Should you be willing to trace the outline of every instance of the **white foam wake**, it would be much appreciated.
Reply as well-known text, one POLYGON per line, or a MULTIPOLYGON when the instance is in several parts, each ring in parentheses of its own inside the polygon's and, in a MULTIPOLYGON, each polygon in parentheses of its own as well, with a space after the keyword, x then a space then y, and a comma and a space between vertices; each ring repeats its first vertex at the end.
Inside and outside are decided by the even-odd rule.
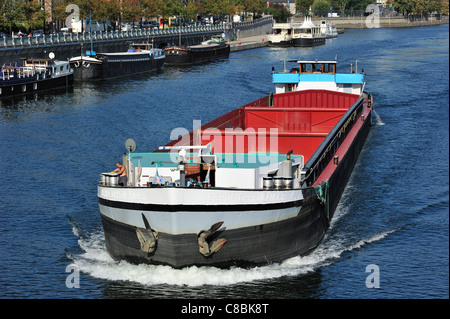
MULTIPOLYGON (((229 269, 221 269, 213 267, 198 267, 194 266, 181 269, 175 269, 169 266, 142 265, 136 265, 123 261, 117 262, 112 259, 107 252, 104 244, 103 233, 99 231, 85 238, 80 237, 78 241, 81 248, 84 252, 80 254, 68 256, 79 268, 81 272, 96 278, 114 281, 127 281, 139 283, 146 286, 159 285, 197 286, 210 285, 227 286, 241 283, 272 279, 287 276, 295 276, 312 272, 321 267, 331 264, 345 252, 360 248, 367 244, 374 242, 386 237, 396 230, 392 230, 363 239, 353 244, 346 243, 342 240, 325 241, 310 255, 303 257, 293 257, 280 263, 247 269, 237 267, 229 269)), ((80 231, 74 231, 75 235, 80 231)))

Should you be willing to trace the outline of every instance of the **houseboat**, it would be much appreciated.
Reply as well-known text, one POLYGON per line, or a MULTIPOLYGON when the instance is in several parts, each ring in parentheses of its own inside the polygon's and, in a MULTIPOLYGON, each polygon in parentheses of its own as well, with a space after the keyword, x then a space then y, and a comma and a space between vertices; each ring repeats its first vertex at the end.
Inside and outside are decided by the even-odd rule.
POLYGON ((305 17, 304 21, 301 25, 297 23, 293 30, 292 42, 294 47, 312 47, 326 44, 325 43, 326 38, 321 32, 320 27, 316 26, 311 20, 311 17, 305 17))
POLYGON ((8 97, 66 87, 67 88, 73 86, 74 77, 74 73, 70 66, 68 61, 60 61, 49 58, 30 58, 24 60, 24 64, 19 66, 15 64, 2 66, 0 72, 0 98, 8 97))
POLYGON ((214 36, 210 39, 201 43, 202 44, 187 46, 183 45, 171 46, 164 49, 166 57, 166 65, 188 65, 192 64, 209 62, 215 60, 228 58, 230 53, 230 45, 225 42, 222 36, 214 36))
POLYGON ((116 261, 125 260, 132 263, 160 264, 178 268, 190 266, 245 267, 280 262, 290 257, 307 255, 320 246, 370 129, 373 104, 372 96, 364 90, 365 84, 364 73, 337 73, 337 61, 315 61, 293 60, 294 66, 291 70, 272 74, 275 92, 231 111, 148 153, 136 152, 136 144, 131 138, 126 141, 127 154, 123 157, 129 181, 121 187, 117 182, 119 176, 103 172, 98 185, 97 196, 107 251, 116 261))
POLYGON ((87 51, 85 55, 78 56, 70 58, 70 63, 74 71, 74 76, 75 80, 101 80, 159 70, 163 67, 165 60, 165 55, 162 49, 153 48, 153 43, 132 43, 126 52, 97 53, 93 51, 87 51))
POLYGON ((284 47, 292 46, 292 25, 289 23, 275 23, 272 28, 272 34, 270 34, 268 38, 269 43, 268 41, 269 46, 284 47))

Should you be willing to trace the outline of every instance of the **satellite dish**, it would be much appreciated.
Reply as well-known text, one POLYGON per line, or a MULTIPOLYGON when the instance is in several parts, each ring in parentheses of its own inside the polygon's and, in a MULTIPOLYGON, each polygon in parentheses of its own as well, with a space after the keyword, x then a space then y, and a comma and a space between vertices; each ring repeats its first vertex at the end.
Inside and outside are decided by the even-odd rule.
POLYGON ((56 58, 55 57, 55 54, 52 52, 49 53, 49 58, 52 59, 56 58))
POLYGON ((136 145, 135 141, 131 138, 128 138, 125 143, 125 145, 126 149, 130 152, 134 152, 136 149, 136 145))

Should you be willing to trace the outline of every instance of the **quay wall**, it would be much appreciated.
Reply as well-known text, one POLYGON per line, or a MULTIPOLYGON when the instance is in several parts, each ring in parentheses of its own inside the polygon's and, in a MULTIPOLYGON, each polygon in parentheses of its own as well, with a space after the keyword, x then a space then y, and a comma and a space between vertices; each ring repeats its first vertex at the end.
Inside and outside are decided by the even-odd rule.
MULTIPOLYGON (((427 26, 435 25, 448 24, 449 22, 449 16, 442 16, 438 19, 435 17, 425 17, 421 18, 419 17, 409 18, 402 16, 397 16, 387 17, 381 16, 379 19, 379 27, 382 28, 410 27, 427 26)), ((366 16, 361 16, 359 17, 348 17, 326 18, 312 18, 313 24, 320 25, 321 20, 326 20, 327 22, 335 25, 339 29, 351 29, 372 28, 375 22, 376 21, 372 20, 366 16), (370 23, 366 23, 367 20, 370 23)), ((303 22, 303 19, 296 19, 295 22, 303 22)))
POLYGON ((272 28, 274 21, 272 16, 268 16, 252 21, 247 22, 233 23, 231 31, 234 33, 234 37, 230 38, 229 40, 244 38, 262 35, 268 34, 272 34, 272 28))

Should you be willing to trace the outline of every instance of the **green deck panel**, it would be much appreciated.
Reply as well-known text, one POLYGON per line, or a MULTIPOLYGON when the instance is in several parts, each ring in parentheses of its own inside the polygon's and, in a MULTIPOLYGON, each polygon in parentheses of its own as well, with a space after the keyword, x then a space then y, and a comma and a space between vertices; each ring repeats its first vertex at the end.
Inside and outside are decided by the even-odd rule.
MULTIPOLYGON (((275 163, 280 162, 286 159, 286 154, 259 154, 253 153, 249 154, 245 153, 215 153, 217 160, 216 166, 224 168, 255 168, 275 163)), ((177 167, 178 162, 172 161, 171 156, 176 160, 178 156, 178 152, 174 153, 162 152, 155 152, 153 153, 131 153, 131 161, 135 166, 150 167, 155 167, 156 165, 159 167, 177 167)), ((199 153, 187 153, 188 158, 197 157, 199 153)), ((291 154, 291 160, 302 156, 301 155, 297 155, 291 154)), ((187 165, 191 164, 192 165, 199 164, 190 159, 187 165)))

